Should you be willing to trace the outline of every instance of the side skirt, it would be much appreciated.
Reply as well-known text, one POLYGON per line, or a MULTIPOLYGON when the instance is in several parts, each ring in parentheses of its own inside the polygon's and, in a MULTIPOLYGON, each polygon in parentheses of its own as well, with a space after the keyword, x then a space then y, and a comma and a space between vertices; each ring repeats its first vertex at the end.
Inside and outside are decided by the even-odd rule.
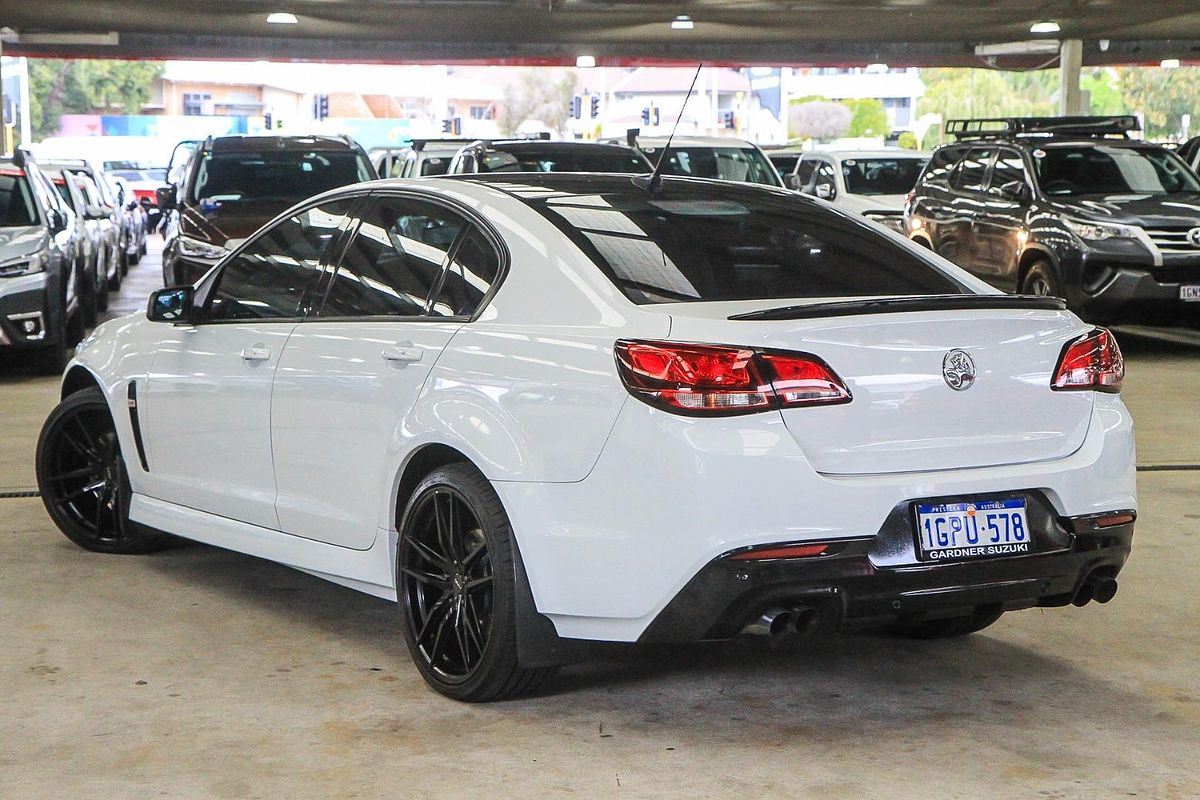
POLYGON ((134 522, 184 538, 273 561, 362 592, 395 601, 396 594, 392 563, 391 537, 379 530, 372 545, 368 550, 354 550, 291 535, 200 511, 135 493, 131 499, 130 518, 134 522))

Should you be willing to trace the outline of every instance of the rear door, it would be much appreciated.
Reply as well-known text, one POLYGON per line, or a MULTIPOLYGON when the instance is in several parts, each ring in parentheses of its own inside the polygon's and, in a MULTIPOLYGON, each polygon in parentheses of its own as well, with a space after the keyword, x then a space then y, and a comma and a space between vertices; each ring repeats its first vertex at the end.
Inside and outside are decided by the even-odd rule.
POLYGON ((353 237, 340 257, 318 314, 297 327, 281 359, 272 400, 272 433, 278 488, 277 510, 282 530, 288 533, 354 549, 369 548, 388 510, 395 476, 406 445, 402 422, 415 402, 439 356, 457 330, 474 314, 500 271, 500 251, 496 242, 462 211, 430 198, 411 194, 382 194, 372 197, 360 214, 353 237))
POLYGON ((1031 188, 1021 153, 1013 149, 1004 148, 999 151, 992 169, 980 211, 976 216, 973 227, 973 246, 975 271, 998 287, 1011 291, 1017 290, 1018 259, 1027 236, 1026 220, 1032 195, 1031 188), (1026 194, 1018 195, 1014 191, 1017 186, 1024 186, 1026 194))

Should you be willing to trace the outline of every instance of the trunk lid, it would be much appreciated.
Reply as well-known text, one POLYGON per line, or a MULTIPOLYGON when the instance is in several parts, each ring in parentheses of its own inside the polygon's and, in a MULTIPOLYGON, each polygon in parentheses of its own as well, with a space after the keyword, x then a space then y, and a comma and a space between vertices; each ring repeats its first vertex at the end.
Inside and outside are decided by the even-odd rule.
POLYGON ((966 308, 892 313, 880 310, 836 316, 823 313, 811 319, 729 320, 728 316, 778 306, 779 302, 674 304, 653 307, 672 314, 671 339, 806 352, 820 356, 843 379, 853 396, 845 405, 788 409, 781 412, 787 428, 818 473, 851 475, 944 470, 1034 462, 1062 458, 1078 450, 1086 436, 1092 413, 1092 392, 1051 392, 1050 383, 1064 345, 1091 329, 1069 312, 1047 308, 966 308), (976 378, 967 389, 953 390, 944 373, 944 362, 951 351, 964 351, 974 363, 976 378))

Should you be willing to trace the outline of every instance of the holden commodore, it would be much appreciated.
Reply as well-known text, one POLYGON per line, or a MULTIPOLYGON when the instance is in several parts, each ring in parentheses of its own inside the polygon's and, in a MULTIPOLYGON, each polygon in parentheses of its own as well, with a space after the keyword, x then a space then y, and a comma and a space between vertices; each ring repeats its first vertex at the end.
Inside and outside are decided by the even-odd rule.
POLYGON ((1132 421, 1120 397, 1123 360, 1111 333, 1083 323, 1056 298, 1005 296, 928 251, 827 205, 780 189, 694 179, 572 174, 505 174, 357 184, 320 195, 284 212, 191 285, 152 294, 147 313, 110 321, 79 346, 37 444, 37 476, 49 515, 68 538, 91 551, 134 554, 157 548, 171 534, 266 558, 398 603, 400 630, 417 668, 433 689, 456 699, 481 702, 533 691, 560 664, 584 655, 592 642, 676 642, 884 627, 918 638, 969 634, 1018 609, 1109 601, 1130 548, 1136 513, 1132 421))

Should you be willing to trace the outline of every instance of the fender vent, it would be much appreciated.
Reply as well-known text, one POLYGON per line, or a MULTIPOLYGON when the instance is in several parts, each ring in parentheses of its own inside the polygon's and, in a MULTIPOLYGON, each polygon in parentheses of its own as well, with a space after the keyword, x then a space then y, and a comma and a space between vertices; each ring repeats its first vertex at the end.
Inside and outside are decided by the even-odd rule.
POLYGON ((130 381, 127 391, 127 403, 129 411, 131 426, 138 457, 143 472, 149 472, 140 425, 137 402, 137 390, 136 381, 130 381))

